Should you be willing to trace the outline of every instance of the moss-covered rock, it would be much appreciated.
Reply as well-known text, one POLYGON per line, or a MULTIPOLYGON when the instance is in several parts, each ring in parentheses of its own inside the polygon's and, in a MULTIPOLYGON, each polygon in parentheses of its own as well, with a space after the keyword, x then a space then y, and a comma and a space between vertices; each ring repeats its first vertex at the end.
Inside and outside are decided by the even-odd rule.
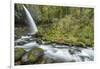
POLYGON ((42 56, 44 52, 43 49, 39 48, 33 48, 28 54, 28 59, 30 63, 34 63, 37 59, 38 61, 40 56, 41 57, 42 56))
POLYGON ((22 48, 15 48, 15 61, 16 61, 20 60, 23 55, 25 54, 25 50, 22 48))
POLYGON ((37 61, 40 61, 42 57, 43 59, 44 50, 40 48, 33 48, 32 50, 28 52, 23 56, 21 61, 22 61, 23 64, 34 64, 39 62, 37 61))
POLYGON ((28 55, 28 59, 30 63, 32 63, 36 61, 37 59, 37 58, 35 54, 29 53, 28 55))

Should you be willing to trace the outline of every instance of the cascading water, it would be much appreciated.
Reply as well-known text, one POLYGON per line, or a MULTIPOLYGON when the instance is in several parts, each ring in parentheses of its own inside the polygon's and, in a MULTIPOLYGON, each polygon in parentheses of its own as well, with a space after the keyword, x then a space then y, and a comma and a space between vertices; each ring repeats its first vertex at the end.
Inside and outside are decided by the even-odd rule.
POLYGON ((38 32, 35 22, 32 17, 30 13, 24 5, 23 5, 27 18, 28 22, 29 22, 31 34, 34 34, 38 32))
POLYGON ((94 53, 93 48, 87 48, 75 47, 71 47, 66 45, 52 44, 44 44, 42 43, 40 44, 36 42, 38 40, 34 40, 35 39, 33 38, 28 37, 30 38, 25 38, 25 35, 24 38, 19 39, 21 40, 16 41, 16 44, 15 48, 24 48, 27 52, 31 50, 33 48, 42 48, 44 51, 44 56, 47 62, 45 63, 50 63, 54 61, 55 62, 72 62, 72 61, 76 62, 89 61, 93 61, 94 57, 93 51, 94 53), (17 45, 22 43, 25 42, 27 42, 22 45, 17 45), (33 39, 33 40, 34 41, 30 41, 32 40, 33 39))
MULTIPOLYGON (((74 47, 76 46, 72 47, 66 45, 52 44, 44 44, 43 42, 40 44, 38 43, 36 38, 34 38, 30 35, 31 36, 22 36, 22 38, 16 40, 15 43, 15 45, 16 43, 15 48, 23 48, 28 52, 33 48, 42 48, 44 51, 44 55, 43 55, 46 61, 46 63, 57 62, 70 62, 74 61, 74 62, 89 61, 93 61, 94 57, 94 52, 93 48, 88 48, 74 47)), ((29 12, 26 8, 27 7, 23 6, 27 16, 27 18, 29 22, 31 29, 31 33, 35 34, 38 30, 37 29, 35 22, 32 18, 31 14, 29 12)), ((25 55, 25 58, 24 56, 23 61, 27 58, 27 55, 25 55)))

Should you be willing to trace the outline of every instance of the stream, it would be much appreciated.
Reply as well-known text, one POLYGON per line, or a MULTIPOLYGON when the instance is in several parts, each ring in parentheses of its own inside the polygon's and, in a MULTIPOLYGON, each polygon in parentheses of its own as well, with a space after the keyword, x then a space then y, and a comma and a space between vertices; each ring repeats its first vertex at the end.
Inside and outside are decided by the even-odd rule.
MULTIPOLYGON (((94 48, 93 48, 86 46, 85 48, 81 47, 73 46, 63 45, 65 44, 49 43, 49 44, 44 41, 34 37, 31 36, 35 34, 39 31, 38 30, 36 24, 30 13, 27 8, 23 5, 23 7, 25 11, 28 22, 28 23, 30 27, 29 27, 31 35, 28 35, 28 34, 24 36, 21 35, 21 38, 16 39, 15 42, 15 51, 14 49, 15 53, 15 63, 16 65, 27 64, 40 64, 55 63, 73 62, 78 62, 93 61, 94 59, 94 48)), ((16 35, 15 36, 16 38, 16 35)))
POLYGON ((56 44, 52 43, 54 44, 50 43, 52 44, 45 44, 45 42, 43 41, 39 42, 38 39, 34 38, 31 36, 22 36, 21 38, 16 40, 15 43, 15 48, 21 48, 25 49, 25 51, 29 52, 31 49, 36 48, 40 48, 44 50, 44 55, 43 56, 45 59, 47 64, 48 63, 53 63, 51 62, 59 63, 64 62, 62 63, 67 62, 76 62, 89 61, 93 61, 94 59, 94 49, 89 47, 85 48, 73 46, 62 45, 56 44))

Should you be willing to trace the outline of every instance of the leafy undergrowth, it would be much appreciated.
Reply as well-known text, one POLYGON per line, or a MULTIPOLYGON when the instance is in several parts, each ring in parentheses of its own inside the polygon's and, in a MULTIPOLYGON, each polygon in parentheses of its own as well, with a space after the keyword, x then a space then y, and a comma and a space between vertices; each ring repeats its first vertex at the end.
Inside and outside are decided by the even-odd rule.
POLYGON ((94 41, 93 43, 94 38, 93 23, 93 19, 90 20, 89 18, 83 16, 78 19, 77 18, 70 15, 68 17, 68 15, 64 17, 63 18, 58 20, 57 22, 53 23, 52 23, 48 26, 49 25, 44 25, 46 26, 42 25, 38 26, 39 31, 40 32, 38 33, 42 35, 41 39, 44 40, 45 40, 50 43, 54 42, 63 44, 67 44, 73 46, 80 46, 84 47, 89 46, 93 47, 94 41), (87 21, 84 20, 86 19, 87 21))

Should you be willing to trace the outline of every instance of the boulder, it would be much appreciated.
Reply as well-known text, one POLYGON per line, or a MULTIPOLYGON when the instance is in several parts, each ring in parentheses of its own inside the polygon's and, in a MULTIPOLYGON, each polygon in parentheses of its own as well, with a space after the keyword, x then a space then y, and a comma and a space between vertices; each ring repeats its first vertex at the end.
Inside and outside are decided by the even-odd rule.
POLYGON ((37 62, 35 61, 37 61, 41 60, 39 59, 42 58, 44 54, 44 50, 40 48, 33 48, 32 50, 25 54, 22 58, 23 65, 24 64, 31 64, 32 63, 33 64, 37 62))
POLYGON ((25 54, 25 50, 22 48, 15 48, 15 61, 16 61, 20 60, 23 55, 25 54))

